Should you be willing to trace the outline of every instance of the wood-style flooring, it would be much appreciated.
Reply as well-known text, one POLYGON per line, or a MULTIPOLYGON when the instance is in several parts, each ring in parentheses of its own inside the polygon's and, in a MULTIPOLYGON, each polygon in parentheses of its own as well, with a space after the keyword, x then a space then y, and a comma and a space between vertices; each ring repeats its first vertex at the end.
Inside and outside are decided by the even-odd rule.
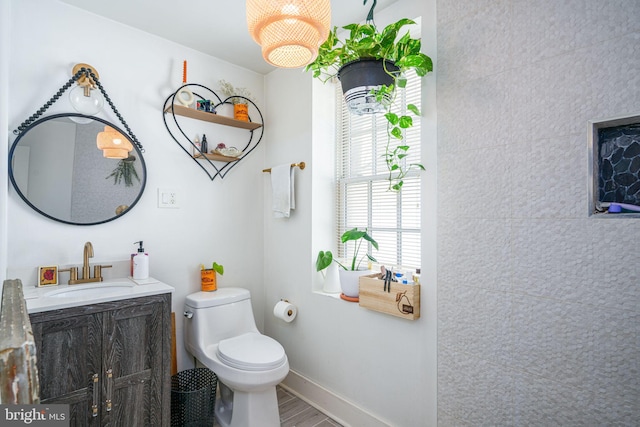
POLYGON ((321 412, 301 399, 286 391, 278 385, 277 390, 281 427, 342 427, 339 423, 321 412))
MULTIPOLYGON (((281 427, 342 427, 342 425, 321 412, 301 399, 295 396, 279 386, 277 386, 277 393, 279 408, 281 427)), ((220 426, 216 421, 213 426, 220 426)))

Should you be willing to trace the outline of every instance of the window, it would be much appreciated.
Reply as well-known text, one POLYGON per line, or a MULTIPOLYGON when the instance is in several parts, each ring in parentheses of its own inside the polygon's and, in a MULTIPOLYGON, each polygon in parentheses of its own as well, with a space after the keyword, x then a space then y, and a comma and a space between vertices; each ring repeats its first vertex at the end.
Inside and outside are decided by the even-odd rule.
MULTIPOLYGON (((379 243, 379 250, 370 252, 380 264, 411 269, 420 268, 421 259, 420 206, 421 181, 419 169, 412 171, 404 180, 401 192, 388 191, 388 170, 383 156, 387 145, 387 122, 383 114, 357 116, 349 113, 339 83, 336 87, 337 134, 336 139, 337 224, 338 258, 349 258, 353 256, 354 244, 342 245, 338 239, 344 231, 357 227, 361 229, 368 228, 370 235, 379 243)), ((421 109, 421 79, 412 72, 408 77, 407 90, 400 91, 397 95, 396 102, 401 105, 411 103, 421 109)), ((411 163, 421 163, 420 142, 420 117, 413 116, 414 126, 406 132, 404 142, 411 147, 405 160, 411 163)), ((402 142, 392 139, 391 144, 396 145, 402 142)), ((395 108, 396 113, 406 113, 395 108)))

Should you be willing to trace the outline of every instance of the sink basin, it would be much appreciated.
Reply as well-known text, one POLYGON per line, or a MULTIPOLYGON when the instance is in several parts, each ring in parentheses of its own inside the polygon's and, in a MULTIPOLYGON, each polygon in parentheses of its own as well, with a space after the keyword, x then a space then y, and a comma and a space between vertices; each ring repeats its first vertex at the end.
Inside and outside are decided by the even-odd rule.
POLYGON ((24 296, 29 314, 54 310, 69 308, 148 296, 166 293, 173 293, 174 288, 153 278, 146 279, 143 283, 137 283, 128 277, 106 279, 102 282, 93 282, 84 284, 70 285, 63 284, 53 287, 43 287, 29 286, 24 288, 24 296))
POLYGON ((80 285, 75 285, 61 289, 50 291, 43 295, 43 296, 51 298, 84 298, 90 296, 98 296, 102 297, 115 295, 135 286, 135 284, 131 282, 112 282, 108 283, 98 282, 80 285))

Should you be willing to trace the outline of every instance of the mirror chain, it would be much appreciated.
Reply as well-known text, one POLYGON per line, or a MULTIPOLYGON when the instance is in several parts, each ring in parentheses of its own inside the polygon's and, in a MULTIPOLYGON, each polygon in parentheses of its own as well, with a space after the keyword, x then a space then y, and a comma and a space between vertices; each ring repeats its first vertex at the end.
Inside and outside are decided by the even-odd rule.
POLYGON ((141 152, 145 151, 143 147, 113 103, 95 74, 94 74, 92 70, 82 67, 77 73, 54 94, 48 102, 47 102, 38 110, 12 132, 17 135, 24 131, 29 125, 37 119, 52 105, 61 97, 63 93, 67 90, 83 75, 90 78, 94 81, 107 102, 120 121, 122 123, 132 139, 141 152))

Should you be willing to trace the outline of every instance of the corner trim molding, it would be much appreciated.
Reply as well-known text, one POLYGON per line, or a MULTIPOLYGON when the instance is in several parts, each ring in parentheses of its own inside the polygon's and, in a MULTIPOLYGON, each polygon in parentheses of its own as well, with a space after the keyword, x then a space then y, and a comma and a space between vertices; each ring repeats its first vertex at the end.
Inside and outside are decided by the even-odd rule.
POLYGON ((353 426, 384 427, 390 427, 390 424, 374 416, 363 409, 339 396, 291 369, 289 373, 280 385, 286 390, 309 404, 346 427, 353 426))

